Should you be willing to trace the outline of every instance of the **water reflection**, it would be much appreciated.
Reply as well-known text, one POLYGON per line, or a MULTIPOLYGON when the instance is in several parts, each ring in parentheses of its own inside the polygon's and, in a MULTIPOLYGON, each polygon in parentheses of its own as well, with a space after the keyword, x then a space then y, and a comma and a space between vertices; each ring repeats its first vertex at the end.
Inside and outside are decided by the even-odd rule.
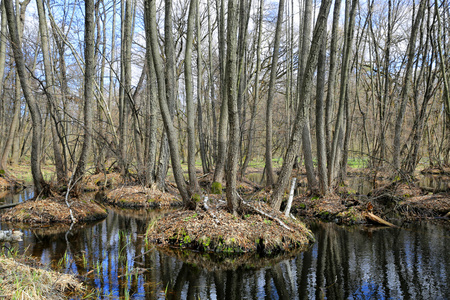
MULTIPOLYGON (((334 224, 315 223, 311 225, 317 240, 309 249, 294 256, 273 260, 249 259, 244 264, 230 256, 226 263, 210 264, 203 254, 195 253, 197 258, 185 251, 160 251, 145 243, 143 236, 149 224, 165 211, 134 211, 111 209, 106 220, 74 229, 67 234, 68 227, 61 226, 46 228, 29 228, 25 230, 24 241, 19 244, 20 248, 53 268, 61 267, 67 272, 85 276, 88 284, 97 287, 102 297, 145 299, 317 299, 444 299, 450 295, 450 234, 444 227, 426 223, 411 225, 405 228, 340 227, 334 224), (237 265, 230 264, 234 260, 237 265)), ((11 226, 0 223, 1 230, 11 226)))
POLYGON ((0 205, 4 204, 19 203, 25 201, 34 197, 34 189, 31 187, 27 187, 24 189, 19 193, 12 193, 12 192, 8 190, 4 191, 0 191, 0 205))

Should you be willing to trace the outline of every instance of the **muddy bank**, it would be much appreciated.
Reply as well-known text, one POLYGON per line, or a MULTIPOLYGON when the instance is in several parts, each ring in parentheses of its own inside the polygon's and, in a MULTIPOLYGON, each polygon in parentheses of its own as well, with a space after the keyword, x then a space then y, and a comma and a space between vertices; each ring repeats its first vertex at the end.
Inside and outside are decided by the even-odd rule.
POLYGON ((170 193, 165 193, 156 189, 141 187, 143 186, 125 186, 127 187, 122 187, 106 192, 101 192, 97 193, 96 198, 98 200, 108 204, 124 208, 153 208, 177 206, 182 206, 183 203, 178 195, 176 196, 170 193))
POLYGON ((196 211, 182 210, 167 214, 160 219, 150 225, 147 234, 147 238, 151 243, 198 250, 202 252, 216 252, 235 253, 258 252, 267 255, 288 251, 305 245, 314 240, 312 233, 303 223, 286 217, 279 213, 273 213, 265 203, 251 204, 257 206, 259 210, 268 215, 263 215, 247 207, 240 217, 234 216, 227 211, 224 203, 210 204, 208 210, 198 209, 196 211))
MULTIPOLYGON (((58 299, 77 298, 83 295, 85 289, 82 284, 75 276, 42 269, 43 266, 36 267, 37 263, 24 257, 12 256, 8 253, 0 253, 0 298, 13 299, 58 299), (30 267, 30 263, 35 265, 30 267)), ((8 251, 5 248, 2 252, 8 251)))
MULTIPOLYGON (((63 197, 57 196, 56 197, 34 200, 29 200, 19 204, 15 207, 4 210, 0 215, 0 221, 32 223, 70 223, 72 222, 70 210, 63 197)), ((77 222, 86 222, 98 220, 105 218, 107 215, 107 210, 86 196, 75 199, 70 199, 69 202, 73 215, 77 222)))

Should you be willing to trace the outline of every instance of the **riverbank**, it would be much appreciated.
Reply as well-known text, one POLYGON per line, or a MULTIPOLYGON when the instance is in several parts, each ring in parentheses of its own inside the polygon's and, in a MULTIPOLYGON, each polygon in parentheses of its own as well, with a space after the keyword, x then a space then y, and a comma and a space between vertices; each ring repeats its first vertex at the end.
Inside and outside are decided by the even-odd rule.
POLYGON ((36 300, 77 298, 83 294, 85 289, 82 284, 75 276, 61 273, 55 271, 42 269, 43 266, 31 259, 24 256, 13 256, 5 253, 6 249, 4 247, 0 254, 0 298, 13 299, 31 299, 36 300))

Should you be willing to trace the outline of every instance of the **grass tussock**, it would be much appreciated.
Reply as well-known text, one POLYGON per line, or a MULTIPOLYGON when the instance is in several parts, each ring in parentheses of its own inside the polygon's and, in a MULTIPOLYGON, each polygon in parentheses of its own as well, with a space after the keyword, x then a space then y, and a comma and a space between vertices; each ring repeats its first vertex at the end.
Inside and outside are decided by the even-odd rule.
POLYGON ((109 204, 124 208, 149 208, 160 207, 181 206, 182 202, 179 198, 169 193, 165 193, 159 190, 140 186, 127 186, 115 189, 114 189, 103 195, 99 198, 109 204))
MULTIPOLYGON (((31 223, 71 223, 70 211, 63 197, 54 197, 50 198, 34 200, 29 200, 20 204, 13 208, 7 210, 4 214, 0 216, 0 220, 5 221, 31 223)), ((71 200, 69 202, 75 218, 78 222, 85 222, 97 220, 105 218, 107 215, 107 211, 96 203, 88 199, 79 198, 81 199, 71 200)))
POLYGON ((303 223, 285 217, 281 214, 272 212, 268 206, 261 203, 258 208, 277 218, 287 225, 291 230, 286 229, 277 222, 253 211, 244 211, 241 216, 237 217, 229 213, 224 205, 214 205, 207 211, 200 209, 196 211, 180 210, 166 215, 148 228, 147 239, 155 244, 166 245, 184 248, 195 249, 203 252, 240 253, 256 252, 270 255, 291 250, 306 245, 313 240, 312 234, 303 223))
POLYGON ((0 298, 9 299, 59 299, 76 298, 79 293, 83 292, 84 288, 81 282, 72 275, 59 273, 60 272, 50 271, 27 265, 20 261, 21 257, 17 257, 4 253, 0 253, 0 298))

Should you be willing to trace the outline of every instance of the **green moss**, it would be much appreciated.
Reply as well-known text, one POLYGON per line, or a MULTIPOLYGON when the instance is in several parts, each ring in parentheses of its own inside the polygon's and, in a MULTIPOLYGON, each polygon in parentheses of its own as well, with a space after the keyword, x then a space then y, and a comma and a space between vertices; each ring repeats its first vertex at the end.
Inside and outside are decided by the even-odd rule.
POLYGON ((193 218, 197 217, 198 215, 199 214, 195 213, 191 216, 187 217, 184 219, 182 220, 184 221, 188 221, 193 218))
POLYGON ((152 199, 150 198, 146 201, 149 203, 155 202, 155 199, 152 199))
POLYGON ((306 204, 302 203, 301 203, 297 206, 302 209, 306 209, 306 204))
POLYGON ((4 175, 6 173, 5 170, 1 169, 0 170, 0 175, 4 175))
POLYGON ((219 182, 213 182, 211 186, 211 193, 214 194, 222 194, 222 188, 223 188, 221 183, 219 182))
POLYGON ((191 238, 187 235, 183 238, 183 242, 186 244, 189 244, 191 242, 191 238))
POLYGON ((196 193, 195 192, 192 196, 192 200, 197 203, 201 202, 201 195, 200 195, 196 193))

